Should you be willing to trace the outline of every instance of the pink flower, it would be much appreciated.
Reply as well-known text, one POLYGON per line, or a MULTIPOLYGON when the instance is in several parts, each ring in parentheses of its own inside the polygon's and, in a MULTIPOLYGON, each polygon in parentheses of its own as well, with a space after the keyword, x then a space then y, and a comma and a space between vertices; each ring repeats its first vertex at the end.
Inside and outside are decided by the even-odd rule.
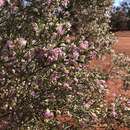
POLYGON ((76 60, 78 60, 79 56, 79 52, 78 51, 74 51, 73 54, 73 58, 76 60))
POLYGON ((27 42, 24 38, 19 38, 17 39, 19 44, 21 47, 25 47, 27 42))
POLYGON ((15 46, 13 42, 14 41, 8 40, 7 41, 5 47, 7 47, 9 49, 13 49, 15 46))
POLYGON ((91 105, 92 104, 87 103, 83 105, 85 106, 84 107, 88 109, 91 105))
POLYGON ((48 5, 50 5, 52 1, 53 0, 47 0, 48 5))
POLYGON ((69 3, 69 0, 64 0, 63 3, 63 4, 66 8, 69 3))
POLYGON ((112 107, 112 114, 115 118, 117 115, 115 105, 113 102, 112 107))
POLYGON ((68 90, 72 90, 72 88, 68 83, 64 83, 63 86, 63 88, 68 90))
POLYGON ((58 34, 63 35, 65 31, 63 28, 63 25, 59 25, 59 27, 58 25, 56 29, 58 34))
POLYGON ((51 80, 53 81, 57 81, 60 77, 57 72, 54 72, 51 76, 51 80))
POLYGON ((127 102, 128 106, 130 106, 130 98, 127 102))
POLYGON ((90 54, 90 55, 92 59, 95 58, 97 53, 95 52, 97 51, 92 51, 90 54))
POLYGON ((77 83, 80 81, 76 78, 74 78, 74 81, 77 83))
POLYGON ((80 54, 79 53, 80 49, 75 45, 73 45, 70 47, 70 51, 71 55, 70 53, 70 58, 77 60, 78 60, 80 54))
POLYGON ((32 27, 34 32, 38 32, 38 27, 37 23, 32 23, 32 27))
POLYGON ((31 94, 34 98, 36 95, 37 94, 33 91, 32 90, 31 94))
POLYGON ((0 0, 0 7, 4 5, 5 1, 6 0, 0 0))
POLYGON ((65 88, 69 88, 69 84, 68 83, 64 83, 63 85, 65 88))
POLYGON ((89 101, 87 103, 85 102, 84 101, 83 106, 87 109, 89 109, 94 102, 94 100, 89 101))
POLYGON ((79 46, 81 50, 82 49, 87 49, 88 47, 88 41, 83 41, 85 42, 81 42, 79 46))
POLYGON ((55 48, 51 50, 48 55, 48 62, 52 62, 56 61, 61 57, 63 56, 63 50, 62 52, 61 48, 55 48))
POLYGON ((52 112, 48 109, 47 109, 44 114, 44 117, 47 118, 53 118, 54 116, 53 112, 52 112))
POLYGON ((114 111, 113 110, 112 114, 115 118, 117 115, 118 114, 114 111))
POLYGON ((97 117, 96 113, 92 113, 94 112, 91 113, 94 120, 94 121, 98 121, 98 117, 97 117))

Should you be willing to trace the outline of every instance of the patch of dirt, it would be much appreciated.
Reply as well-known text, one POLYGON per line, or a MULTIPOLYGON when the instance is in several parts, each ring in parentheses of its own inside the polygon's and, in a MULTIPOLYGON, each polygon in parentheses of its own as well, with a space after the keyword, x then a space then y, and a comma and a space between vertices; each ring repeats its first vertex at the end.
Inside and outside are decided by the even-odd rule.
POLYGON ((92 70, 97 69, 103 72, 104 73, 109 74, 111 78, 106 81, 107 87, 106 97, 105 98, 106 102, 110 103, 114 102, 115 98, 121 95, 130 98, 130 90, 125 91, 124 86, 124 82, 121 77, 123 77, 127 75, 127 72, 124 70, 119 69, 121 68, 116 68, 116 70, 114 69, 113 71, 114 66, 112 62, 112 59, 110 55, 106 55, 101 59, 93 59, 90 63, 88 67, 92 70), (117 73, 118 71, 118 75, 117 73))
MULTIPOLYGON (((98 69, 104 73, 109 73, 111 78, 106 81, 107 86, 107 90, 105 98, 105 101, 109 104, 113 102, 117 98, 115 97, 121 96, 126 97, 130 99, 130 90, 127 90, 127 92, 124 88, 124 82, 121 78, 120 75, 122 76, 126 76, 127 74, 126 70, 117 69, 113 72, 111 72, 111 71, 113 67, 112 59, 110 55, 106 55, 101 59, 95 59, 91 61, 88 67, 91 69, 98 69), (118 75, 117 73, 118 71, 118 75)), ((123 53, 129 56, 130 56, 130 31, 125 31, 127 32, 117 32, 116 34, 117 38, 117 42, 114 46, 113 49, 114 47, 115 52, 119 53, 123 53)), ((121 128, 117 128, 117 130, 130 130, 130 128, 123 127, 121 128)), ((103 130, 105 129, 97 128, 97 130, 103 130)))
POLYGON ((117 42, 114 46, 115 51, 118 52, 123 53, 130 56, 130 31, 126 31, 122 32, 118 32, 114 34, 117 36, 117 42))

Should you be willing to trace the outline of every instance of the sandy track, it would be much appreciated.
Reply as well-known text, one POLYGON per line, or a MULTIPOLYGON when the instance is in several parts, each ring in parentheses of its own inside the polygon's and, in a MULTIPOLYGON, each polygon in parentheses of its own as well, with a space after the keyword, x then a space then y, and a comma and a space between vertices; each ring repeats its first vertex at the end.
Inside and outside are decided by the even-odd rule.
POLYGON ((116 52, 120 52, 130 56, 130 32, 128 31, 124 31, 126 32, 120 32, 116 33, 116 34, 118 41, 117 42, 114 46, 114 48, 116 52))

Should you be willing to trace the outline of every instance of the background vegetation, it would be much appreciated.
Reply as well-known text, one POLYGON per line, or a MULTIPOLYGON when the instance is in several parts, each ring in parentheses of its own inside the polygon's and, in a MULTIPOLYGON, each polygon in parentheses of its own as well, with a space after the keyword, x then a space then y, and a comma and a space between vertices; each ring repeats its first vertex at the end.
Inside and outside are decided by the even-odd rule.
POLYGON ((112 15, 111 20, 111 26, 114 31, 117 31, 130 30, 130 5, 126 2, 122 2, 120 6, 118 7, 113 7, 112 15))

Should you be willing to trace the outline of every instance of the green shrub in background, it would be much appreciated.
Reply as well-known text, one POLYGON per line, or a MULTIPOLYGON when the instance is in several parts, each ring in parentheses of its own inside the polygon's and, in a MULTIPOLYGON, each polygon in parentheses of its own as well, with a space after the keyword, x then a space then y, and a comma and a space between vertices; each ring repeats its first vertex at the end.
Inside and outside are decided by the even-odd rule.
POLYGON ((130 28, 130 21, 129 23, 130 19, 130 4, 126 2, 122 1, 119 7, 113 7, 112 12, 111 21, 110 26, 112 27, 112 31, 122 31, 129 30, 130 28))

